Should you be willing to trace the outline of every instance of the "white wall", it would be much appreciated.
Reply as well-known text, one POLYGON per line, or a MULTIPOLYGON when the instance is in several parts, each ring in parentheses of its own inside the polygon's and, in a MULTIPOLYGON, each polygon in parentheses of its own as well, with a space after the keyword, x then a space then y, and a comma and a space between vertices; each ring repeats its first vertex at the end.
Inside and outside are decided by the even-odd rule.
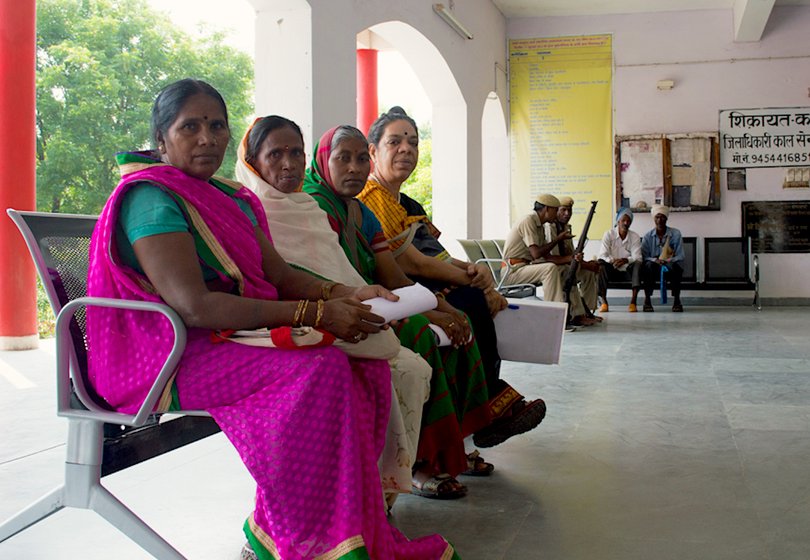
MULTIPOLYGON (((761 41, 753 43, 733 43, 733 10, 720 10, 612 16, 527 18, 508 20, 507 33, 510 39, 605 33, 612 33, 614 38, 614 125, 616 135, 713 131, 718 130, 718 112, 723 109, 773 107, 808 107, 810 80, 810 6, 783 6, 774 9, 761 41), (656 81, 673 78, 676 87, 670 91, 657 91, 656 81)), ((721 212, 671 213, 669 223, 688 236, 740 236, 740 201, 810 199, 810 190, 782 191, 784 168, 747 170, 747 191, 728 191, 721 172, 721 212)), ((810 297, 810 254, 793 255, 761 255, 760 260, 762 271, 761 292, 763 297, 810 297)), ((632 228, 641 233, 653 227, 649 214, 637 214, 632 228)), ((590 237, 599 238, 595 231, 590 237)))
MULTIPOLYGON (((250 0, 257 11, 256 104, 261 113, 276 112, 301 120, 305 127, 307 145, 312 146, 312 140, 334 124, 356 122, 355 43, 357 33, 376 24, 392 21, 401 21, 415 29, 432 43, 448 64, 460 89, 465 106, 461 108, 461 123, 441 141, 434 139, 434 219, 448 238, 481 236, 481 117, 488 92, 495 90, 502 100, 508 99, 504 81, 495 84, 495 64, 506 67, 506 20, 490 0, 467 0, 455 3, 455 14, 474 35, 474 40, 463 39, 435 14, 430 0, 399 0, 395 2, 351 0, 307 0, 311 13, 302 7, 303 0, 250 0), (304 38, 296 36, 288 29, 281 33, 286 21, 309 18, 309 29, 303 29, 304 38), (442 145, 461 146, 463 157, 442 157, 442 145), (303 53, 311 59, 311 66, 302 65, 294 70, 303 53), (447 188, 460 189, 460 195, 444 196, 447 188), (311 38, 309 50, 305 53, 303 46, 307 32, 311 38), (284 39, 292 39, 292 50, 284 39)), ((445 116, 458 119, 458 106, 443 112, 442 106, 433 106, 433 131, 435 136, 445 116)), ((421 70, 429 80, 430 68, 421 70)))
POLYGON ((311 13, 309 4, 304 0, 248 0, 256 11, 255 28, 255 110, 257 115, 279 114, 293 120, 301 127, 307 146, 312 146, 312 104, 311 13), (267 8, 272 5, 272 10, 267 8))
POLYGON ((501 110, 501 102, 494 94, 486 103, 482 117, 482 151, 481 155, 482 169, 482 237, 486 239, 504 239, 510 230, 509 216, 510 212, 510 147, 508 135, 507 122, 501 110))

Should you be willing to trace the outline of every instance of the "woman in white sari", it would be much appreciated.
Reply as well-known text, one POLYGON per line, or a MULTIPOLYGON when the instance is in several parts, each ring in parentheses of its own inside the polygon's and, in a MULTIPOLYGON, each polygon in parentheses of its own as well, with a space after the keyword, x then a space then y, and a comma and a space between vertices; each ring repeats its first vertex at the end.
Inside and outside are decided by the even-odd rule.
MULTIPOLYGON (((261 167, 265 174, 274 173, 272 180, 275 186, 262 179, 260 175, 244 158, 250 127, 239 147, 236 174, 241 183, 258 195, 265 209, 269 226, 276 248, 287 263, 320 278, 349 285, 361 285, 365 283, 340 250, 335 251, 338 241, 319 206, 308 194, 300 192, 306 160, 299 131, 290 127, 297 125, 285 120, 275 133, 290 136, 281 153, 267 155, 267 157, 289 162, 282 165, 268 165, 261 167)), ((392 506, 397 494, 411 491, 412 477, 411 470, 416 459, 423 406, 430 392, 431 367, 417 354, 401 346, 399 354, 390 361, 394 394, 385 448, 380 459, 380 470, 387 503, 392 506)), ((389 330, 385 336, 393 335, 389 330)))

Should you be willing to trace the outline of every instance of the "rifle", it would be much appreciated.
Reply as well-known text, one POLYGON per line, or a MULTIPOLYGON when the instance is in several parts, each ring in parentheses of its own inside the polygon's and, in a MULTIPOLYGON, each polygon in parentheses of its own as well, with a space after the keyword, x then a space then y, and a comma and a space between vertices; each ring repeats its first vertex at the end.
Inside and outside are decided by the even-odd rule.
POLYGON ((577 274, 580 263, 575 257, 575 255, 584 251, 585 244, 587 241, 587 236, 598 201, 591 201, 592 205, 576 247, 563 284, 564 301, 570 304, 571 298, 570 294, 577 281, 577 274))

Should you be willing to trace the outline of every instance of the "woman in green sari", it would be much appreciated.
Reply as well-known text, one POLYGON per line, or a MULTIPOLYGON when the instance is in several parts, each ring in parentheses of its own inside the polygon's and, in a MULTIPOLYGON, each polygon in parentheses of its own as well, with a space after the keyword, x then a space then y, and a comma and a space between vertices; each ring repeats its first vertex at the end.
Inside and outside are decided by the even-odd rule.
MULTIPOLYGON (((403 345, 420 354, 433 368, 431 395, 424 409, 416 466, 414 470, 414 493, 429 497, 447 498, 460 497, 467 489, 453 478, 460 473, 476 475, 490 474, 493 467, 479 458, 475 452, 469 456, 465 453, 463 438, 490 424, 489 398, 479 352, 466 317, 441 298, 437 310, 413 317, 398 326, 398 334, 403 345), (439 326, 449 337, 453 345, 439 348, 431 324, 439 326)), ((313 159, 304 181, 304 191, 312 196, 327 215, 330 226, 337 233, 341 247, 353 266, 367 282, 379 282, 390 289, 414 283, 404 275, 391 254, 379 223, 371 212, 354 197, 363 187, 370 171, 370 158, 365 137, 354 127, 340 126, 325 133, 315 149, 313 159)))

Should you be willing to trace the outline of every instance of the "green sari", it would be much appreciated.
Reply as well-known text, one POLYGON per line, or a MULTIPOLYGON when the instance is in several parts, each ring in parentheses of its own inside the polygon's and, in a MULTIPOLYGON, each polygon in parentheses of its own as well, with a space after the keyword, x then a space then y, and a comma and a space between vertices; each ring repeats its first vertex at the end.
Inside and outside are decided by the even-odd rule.
MULTIPOLYGON (((490 424, 491 416, 486 379, 478 347, 474 339, 463 348, 439 347, 429 321, 424 315, 415 315, 396 327, 401 344, 422 356, 433 369, 430 398, 423 408, 422 426, 417 453, 418 460, 427 462, 435 472, 455 476, 468 468, 463 438, 490 424)), ((326 133, 315 147, 312 162, 306 173, 303 190, 314 198, 322 210, 326 212, 331 227, 338 235, 340 244, 349 260, 368 283, 375 282, 376 262, 372 237, 379 224, 372 228, 370 222, 363 223, 365 215, 374 215, 356 199, 347 202, 333 190, 328 172, 328 161, 334 128, 326 133), (349 204, 358 206, 355 210, 350 210, 349 204)))

